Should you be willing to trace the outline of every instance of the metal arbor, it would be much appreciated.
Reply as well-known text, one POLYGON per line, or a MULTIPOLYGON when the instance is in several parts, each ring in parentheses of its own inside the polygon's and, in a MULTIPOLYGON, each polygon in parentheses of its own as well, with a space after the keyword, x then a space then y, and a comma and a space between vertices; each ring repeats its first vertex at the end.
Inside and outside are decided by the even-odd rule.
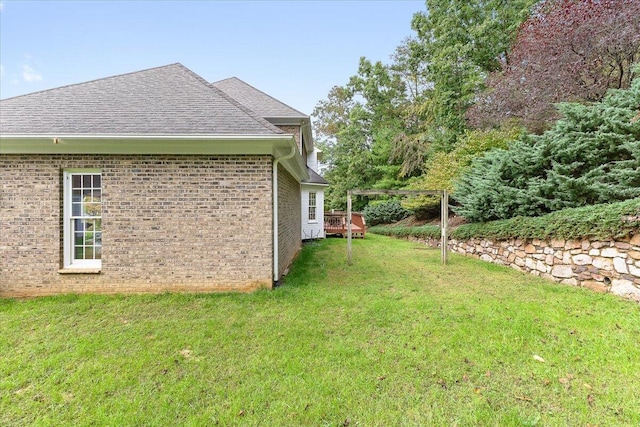
POLYGON ((441 259, 443 264, 447 264, 448 252, 448 192, 445 190, 361 190, 355 189, 347 192, 347 260, 350 266, 352 262, 352 195, 364 195, 368 196, 373 195, 434 195, 440 197, 441 205, 440 227, 441 229, 441 259))

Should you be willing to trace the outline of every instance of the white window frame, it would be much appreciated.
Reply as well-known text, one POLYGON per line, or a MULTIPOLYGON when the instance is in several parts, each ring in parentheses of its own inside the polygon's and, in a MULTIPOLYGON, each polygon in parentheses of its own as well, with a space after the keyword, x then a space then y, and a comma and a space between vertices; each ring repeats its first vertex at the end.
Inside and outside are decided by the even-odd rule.
MULTIPOLYGON (((63 247, 64 253, 63 258, 64 268, 69 269, 82 269, 91 270, 100 269, 102 265, 101 259, 85 260, 75 260, 74 220, 79 218, 72 215, 72 176, 76 174, 98 174, 102 175, 101 169, 65 169, 63 172, 64 189, 63 194, 63 212, 64 216, 63 229, 63 247)), ((102 215, 90 217, 102 220, 102 215)), ((102 178, 100 187, 102 190, 102 178)))
POLYGON ((309 192, 308 195, 308 223, 317 223, 317 193, 315 192, 309 192), (313 214, 313 219, 312 216, 312 212, 313 214), (312 204, 312 200, 313 198, 313 202, 312 204))

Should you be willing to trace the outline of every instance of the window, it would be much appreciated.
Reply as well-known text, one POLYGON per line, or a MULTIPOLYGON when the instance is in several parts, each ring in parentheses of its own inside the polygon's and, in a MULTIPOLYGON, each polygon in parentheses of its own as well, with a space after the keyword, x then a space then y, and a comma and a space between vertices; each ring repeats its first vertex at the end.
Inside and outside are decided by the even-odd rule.
POLYGON ((314 192, 310 192, 309 195, 308 216, 308 220, 311 221, 316 221, 316 193, 314 192))
POLYGON ((102 187, 101 172, 97 170, 67 170, 64 174, 64 267, 71 268, 89 268, 93 269, 101 267, 102 243, 102 187))

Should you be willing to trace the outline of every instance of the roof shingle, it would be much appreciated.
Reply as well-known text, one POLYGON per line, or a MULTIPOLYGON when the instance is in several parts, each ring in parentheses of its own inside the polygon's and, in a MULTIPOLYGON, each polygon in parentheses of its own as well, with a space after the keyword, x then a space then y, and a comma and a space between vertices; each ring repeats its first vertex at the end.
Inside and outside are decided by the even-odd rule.
POLYGON ((281 130, 177 62, 169 65, 29 94, 0 101, 0 133, 22 135, 54 134, 137 135, 260 135, 283 134, 281 130))
POLYGON ((287 105, 241 80, 235 77, 231 77, 211 84, 221 90, 261 116, 265 118, 283 118, 308 119, 309 116, 287 105))

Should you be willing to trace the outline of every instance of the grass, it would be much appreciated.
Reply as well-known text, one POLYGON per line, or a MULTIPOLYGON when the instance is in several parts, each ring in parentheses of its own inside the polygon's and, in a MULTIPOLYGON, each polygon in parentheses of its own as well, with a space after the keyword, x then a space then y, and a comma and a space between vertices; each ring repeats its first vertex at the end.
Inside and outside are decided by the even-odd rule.
POLYGON ((163 426, 170 425, 361 426, 418 425, 498 426, 547 425, 640 425, 640 309, 637 304, 610 296, 551 283, 507 269, 453 254, 447 268, 440 265, 440 252, 413 243, 369 234, 365 240, 354 240, 354 265, 346 266, 344 239, 330 239, 305 247, 281 288, 249 294, 105 296, 62 296, 23 300, 0 300, 0 426, 29 425, 163 426))

